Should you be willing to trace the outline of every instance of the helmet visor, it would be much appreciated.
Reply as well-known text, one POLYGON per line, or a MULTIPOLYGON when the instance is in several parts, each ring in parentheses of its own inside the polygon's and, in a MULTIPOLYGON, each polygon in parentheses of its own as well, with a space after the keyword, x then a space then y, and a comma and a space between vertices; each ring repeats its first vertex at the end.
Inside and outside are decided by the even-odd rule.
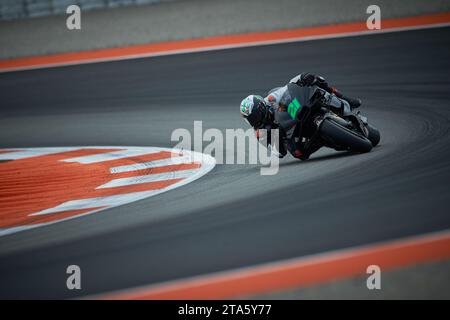
POLYGON ((265 112, 264 113, 265 109, 264 108, 258 107, 259 108, 254 108, 253 110, 246 118, 249 123, 253 128, 258 129, 262 128, 264 126, 265 112))

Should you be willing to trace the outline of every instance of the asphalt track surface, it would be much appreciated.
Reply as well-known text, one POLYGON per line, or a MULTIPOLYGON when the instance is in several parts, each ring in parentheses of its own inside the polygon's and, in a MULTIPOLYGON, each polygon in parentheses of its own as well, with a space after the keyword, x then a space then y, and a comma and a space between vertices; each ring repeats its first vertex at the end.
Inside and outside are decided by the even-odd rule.
POLYGON ((282 84, 298 72, 309 71, 321 74, 348 95, 364 99, 362 110, 382 132, 382 142, 371 153, 358 155, 323 149, 305 163, 291 158, 283 159, 279 173, 274 176, 260 176, 258 165, 219 165, 208 175, 188 185, 161 195, 85 217, 2 237, 0 241, 0 298, 69 298, 197 275, 446 229, 450 227, 450 216, 448 212, 450 167, 450 107, 450 28, 433 29, 227 50, 0 74, 0 147, 31 147, 101 145, 172 146, 171 133, 176 128, 192 129, 194 120, 203 120, 204 128, 237 128, 246 126, 239 117, 238 105, 243 96, 253 92, 263 94, 272 87, 282 84), (66 290, 66 266, 76 264, 82 268, 82 291, 66 290))

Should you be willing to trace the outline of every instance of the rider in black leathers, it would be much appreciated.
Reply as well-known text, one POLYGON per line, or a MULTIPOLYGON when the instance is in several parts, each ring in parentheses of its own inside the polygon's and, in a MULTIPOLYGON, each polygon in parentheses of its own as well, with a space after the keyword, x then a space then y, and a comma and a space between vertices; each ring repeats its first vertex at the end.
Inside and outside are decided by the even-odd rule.
MULTIPOLYGON (((287 90, 287 86, 271 90, 268 96, 264 100, 261 96, 251 95, 247 97, 241 102, 240 111, 242 115, 258 133, 260 129, 275 129, 279 127, 275 120, 275 112, 285 112, 287 107, 280 103, 282 96, 287 90)), ((280 140, 277 146, 279 157, 284 157, 288 151, 296 158, 303 160, 308 159, 311 154, 320 149, 321 145, 313 140, 305 142, 300 138, 293 135, 292 138, 288 138, 286 133, 280 130, 280 140)), ((329 86, 325 78, 311 73, 303 73, 291 79, 289 83, 301 86, 317 86, 327 91, 348 102, 351 108, 356 108, 360 106, 362 101, 345 96, 335 88, 329 86)))

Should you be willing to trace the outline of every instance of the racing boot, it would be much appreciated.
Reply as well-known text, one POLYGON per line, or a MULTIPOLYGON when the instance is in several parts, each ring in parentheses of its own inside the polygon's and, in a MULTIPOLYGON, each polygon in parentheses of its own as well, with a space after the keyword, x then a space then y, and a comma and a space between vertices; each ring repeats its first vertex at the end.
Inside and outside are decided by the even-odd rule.
POLYGON ((298 157, 299 159, 304 161, 309 159, 310 156, 321 148, 322 146, 321 144, 316 142, 317 143, 314 143, 308 147, 304 148, 303 149, 300 157, 298 157))
POLYGON ((357 108, 362 104, 362 103, 360 99, 354 99, 343 95, 337 88, 333 87, 331 87, 330 90, 330 92, 334 94, 339 98, 347 101, 352 109, 357 108))
POLYGON ((301 146, 297 144, 296 144, 294 148, 290 150, 293 157, 294 157, 303 161, 308 160, 311 154, 312 154, 321 148, 322 146, 320 143, 316 142, 314 143, 308 143, 307 142, 305 146, 301 146))
POLYGON ((321 148, 322 148, 323 144, 319 136, 318 132, 316 132, 311 138, 311 139, 305 142, 305 144, 297 148, 301 151, 301 154, 299 154, 299 157, 295 157, 301 160, 308 160, 310 156, 321 148))

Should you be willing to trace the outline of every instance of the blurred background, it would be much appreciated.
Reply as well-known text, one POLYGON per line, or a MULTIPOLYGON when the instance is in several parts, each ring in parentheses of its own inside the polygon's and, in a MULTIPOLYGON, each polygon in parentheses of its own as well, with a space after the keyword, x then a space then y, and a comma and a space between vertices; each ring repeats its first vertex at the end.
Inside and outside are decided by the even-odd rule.
MULTIPOLYGON (((0 0, 0 59, 27 56, 96 49, 211 36, 306 27, 347 22, 358 22, 367 20, 366 8, 374 2, 366 0, 319 0, 315 1, 301 0, 233 0, 229 1, 215 0, 88 0, 79 1, 58 0, 0 0), (82 31, 77 32, 66 28, 65 22, 68 16, 64 11, 70 3, 80 5, 82 13, 81 23, 82 31)), ((383 19, 436 13, 450 10, 450 0, 378 0, 376 4, 380 6, 383 19)))

